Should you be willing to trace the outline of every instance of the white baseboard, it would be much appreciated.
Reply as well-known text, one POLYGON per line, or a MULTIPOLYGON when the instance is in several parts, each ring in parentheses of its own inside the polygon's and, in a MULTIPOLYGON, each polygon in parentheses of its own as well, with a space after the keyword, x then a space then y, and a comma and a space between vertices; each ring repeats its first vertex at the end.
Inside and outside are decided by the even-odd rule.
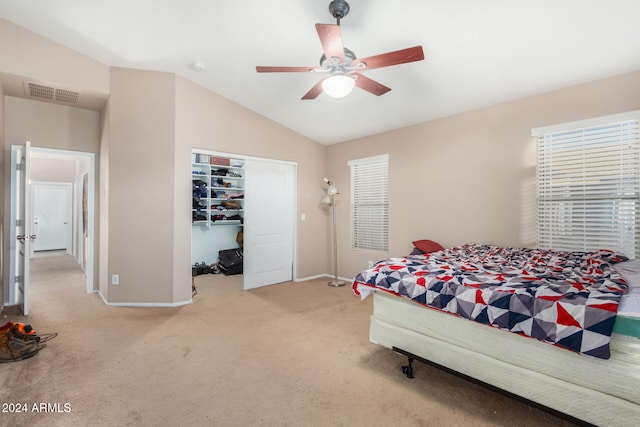
POLYGON ((109 306, 120 307, 176 307, 189 304, 193 303, 191 299, 187 301, 172 303, 144 303, 124 302, 112 303, 107 301, 104 297, 100 291, 97 291, 104 303, 109 306))
MULTIPOLYGON (((318 279, 324 278, 328 278, 330 279, 334 278, 334 276, 329 274, 320 274, 322 275, 308 276, 310 277, 301 278, 297 278, 293 281, 297 282, 301 282, 318 279)), ((351 284, 353 280, 353 278, 346 278, 338 276, 338 280, 344 281, 347 284, 351 284)))

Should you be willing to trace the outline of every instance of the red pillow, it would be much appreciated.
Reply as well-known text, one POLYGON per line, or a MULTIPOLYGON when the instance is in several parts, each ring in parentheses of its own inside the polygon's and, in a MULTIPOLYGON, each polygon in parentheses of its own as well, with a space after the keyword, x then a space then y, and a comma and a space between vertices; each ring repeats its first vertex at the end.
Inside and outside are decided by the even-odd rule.
POLYGON ((443 246, 436 242, 429 240, 417 240, 412 242, 415 247, 424 253, 428 253, 442 250, 446 249, 443 246))

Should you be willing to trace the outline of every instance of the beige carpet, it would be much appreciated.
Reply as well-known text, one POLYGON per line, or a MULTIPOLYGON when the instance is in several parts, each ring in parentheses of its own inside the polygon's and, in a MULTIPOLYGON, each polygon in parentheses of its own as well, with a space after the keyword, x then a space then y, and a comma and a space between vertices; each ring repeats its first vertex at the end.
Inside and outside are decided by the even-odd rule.
POLYGON ((544 412, 416 361, 414 380, 407 379, 400 370, 405 358, 368 341, 368 318, 372 309, 370 299, 362 302, 351 293, 350 287, 331 288, 325 280, 274 285, 252 291, 241 291, 241 276, 197 276, 198 294, 191 305, 175 308, 134 308, 105 306, 99 296, 84 293, 84 276, 69 256, 37 258, 32 261, 32 314, 24 319, 11 307, 0 315, 3 324, 8 320, 29 323, 40 333, 56 332, 60 334, 34 357, 20 362, 0 364, 0 403, 26 404, 27 413, 0 413, 0 425, 13 426, 433 426, 447 425, 482 426, 565 426, 570 424, 544 412), (43 403, 53 413, 34 412, 43 403))

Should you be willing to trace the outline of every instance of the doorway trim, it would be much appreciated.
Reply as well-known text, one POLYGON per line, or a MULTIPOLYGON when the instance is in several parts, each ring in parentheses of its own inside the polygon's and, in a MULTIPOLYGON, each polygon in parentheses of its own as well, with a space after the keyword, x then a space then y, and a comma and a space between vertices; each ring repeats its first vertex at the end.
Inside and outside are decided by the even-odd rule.
MULTIPOLYGON (((95 293, 97 289, 94 289, 95 257, 94 243, 95 235, 95 153, 68 150, 36 147, 32 146, 31 149, 32 158, 34 154, 52 158, 75 159, 82 158, 88 161, 87 199, 87 204, 86 208, 87 216, 87 249, 84 255, 86 260, 86 267, 85 271, 86 279, 86 293, 95 293)), ((83 221, 82 217, 77 220, 83 221)), ((78 174, 77 169, 74 173, 78 174)), ((29 220, 33 221, 33 217, 29 220)))

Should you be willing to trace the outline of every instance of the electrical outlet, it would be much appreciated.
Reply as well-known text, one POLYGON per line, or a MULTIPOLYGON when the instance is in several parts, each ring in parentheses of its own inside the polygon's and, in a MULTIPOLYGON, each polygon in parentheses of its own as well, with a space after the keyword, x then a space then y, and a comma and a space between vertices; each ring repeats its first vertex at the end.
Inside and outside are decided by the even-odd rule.
POLYGON ((112 277, 112 285, 119 285, 119 275, 115 274, 113 274, 112 277))
POLYGON ((369 260, 368 263, 368 267, 370 270, 373 266, 374 262, 371 260, 369 260))

